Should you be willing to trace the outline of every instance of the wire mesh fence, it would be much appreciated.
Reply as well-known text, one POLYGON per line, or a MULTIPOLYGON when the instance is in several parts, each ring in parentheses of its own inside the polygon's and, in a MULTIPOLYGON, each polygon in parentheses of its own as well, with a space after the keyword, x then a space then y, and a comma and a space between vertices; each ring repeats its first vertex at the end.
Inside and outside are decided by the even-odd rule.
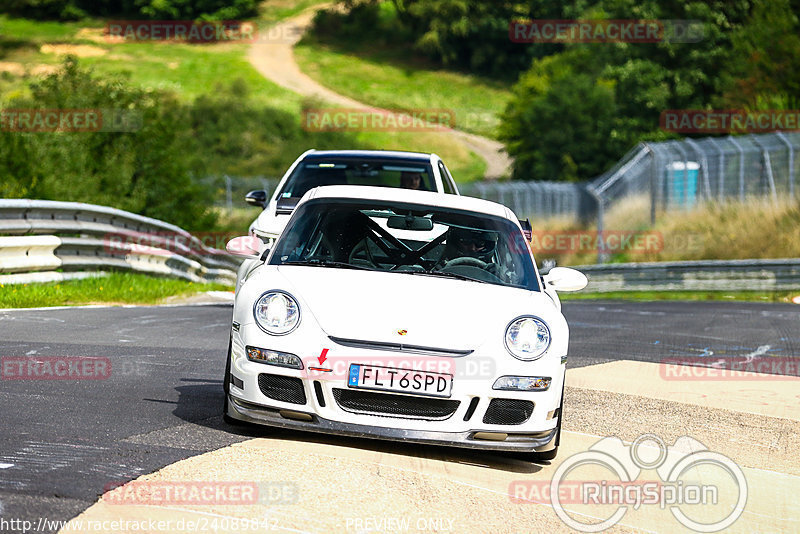
POLYGON ((661 209, 691 208, 704 201, 735 199, 742 201, 752 197, 778 197, 794 196, 797 190, 797 177, 800 172, 800 160, 797 156, 800 146, 800 133, 779 133, 678 140, 655 143, 642 143, 629 152, 617 165, 590 183, 588 188, 606 208, 623 197, 643 193, 649 195, 652 215, 661 209))
POLYGON ((530 217, 534 219, 550 218, 554 217, 576 219, 591 211, 590 201, 585 190, 585 184, 579 183, 545 182, 528 181, 508 182, 487 181, 470 183, 459 186, 459 190, 462 195, 471 196, 493 201, 507 206, 518 216, 522 218, 530 217))
MULTIPOLYGON (((730 200, 744 201, 757 198, 769 198, 776 201, 781 198, 793 198, 797 193, 797 180, 800 173, 800 132, 778 132, 766 134, 676 140, 654 143, 642 143, 635 147, 611 169, 588 184, 587 191, 595 198, 597 229, 603 231, 605 214, 624 198, 635 196, 648 198, 650 223, 654 224, 658 211, 690 209, 709 201, 722 202, 730 200)), ((607 259, 603 251, 597 256, 600 264, 607 259)))

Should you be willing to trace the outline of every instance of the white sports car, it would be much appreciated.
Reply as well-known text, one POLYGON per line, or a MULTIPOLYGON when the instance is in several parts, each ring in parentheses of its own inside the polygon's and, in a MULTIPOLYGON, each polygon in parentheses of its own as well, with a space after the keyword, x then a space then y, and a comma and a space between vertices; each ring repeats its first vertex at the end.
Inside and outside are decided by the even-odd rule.
POLYGON ((411 190, 352 186, 325 186, 306 192, 273 249, 264 251, 262 241, 248 236, 233 239, 228 246, 230 252, 258 259, 258 265, 247 272, 237 286, 224 386, 226 420, 353 436, 529 453, 531 460, 554 458, 559 443, 564 382, 569 332, 554 290, 576 291, 584 287, 587 279, 577 271, 557 267, 541 279, 518 220, 508 208, 485 200, 411 190))
POLYGON ((366 150, 337 150, 319 151, 311 149, 301 154, 285 173, 276 187, 271 199, 267 199, 267 192, 263 190, 250 191, 244 199, 250 204, 264 209, 250 227, 250 233, 269 243, 280 235, 298 202, 307 191, 316 187, 328 185, 357 185, 413 189, 459 195, 458 190, 444 162, 435 154, 398 151, 366 150))

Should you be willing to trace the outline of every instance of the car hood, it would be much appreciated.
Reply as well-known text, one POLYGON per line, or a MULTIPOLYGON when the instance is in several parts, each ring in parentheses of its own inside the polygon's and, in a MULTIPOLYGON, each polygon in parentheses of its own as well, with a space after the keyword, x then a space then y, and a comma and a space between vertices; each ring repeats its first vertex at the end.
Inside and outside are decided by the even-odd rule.
POLYGON ((344 339, 409 345, 456 350, 475 350, 488 335, 501 335, 509 321, 523 313, 540 313, 544 316, 551 314, 555 309, 551 300, 542 293, 484 283, 480 283, 428 276, 315 267, 284 266, 276 268, 328 336, 344 339))

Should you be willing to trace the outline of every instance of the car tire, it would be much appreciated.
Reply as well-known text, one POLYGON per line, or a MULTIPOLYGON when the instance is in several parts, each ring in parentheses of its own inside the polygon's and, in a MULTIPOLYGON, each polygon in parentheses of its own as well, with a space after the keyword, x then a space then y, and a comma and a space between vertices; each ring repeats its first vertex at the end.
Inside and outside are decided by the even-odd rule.
POLYGON ((231 339, 228 346, 226 367, 223 382, 224 399, 223 404, 223 418, 224 422, 232 426, 248 426, 248 423, 234 418, 228 415, 229 407, 229 402, 228 397, 230 389, 231 360, 232 354, 232 339, 231 339))
POLYGON ((559 448, 564 409, 564 393, 562 388, 561 403, 559 411, 555 442, 555 446, 552 450, 541 452, 537 452, 531 453, 531 461, 536 462, 547 461, 551 461, 556 458, 559 448))

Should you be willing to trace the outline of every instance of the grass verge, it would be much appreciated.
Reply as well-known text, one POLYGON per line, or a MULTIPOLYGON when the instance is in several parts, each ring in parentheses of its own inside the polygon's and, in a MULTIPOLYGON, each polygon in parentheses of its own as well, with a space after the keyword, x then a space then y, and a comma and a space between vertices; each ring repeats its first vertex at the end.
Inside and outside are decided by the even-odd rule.
POLYGON ((185 295, 206 291, 232 291, 232 287, 219 283, 202 284, 176 279, 156 277, 138 273, 112 273, 104 277, 49 283, 0 285, 0 308, 19 308, 95 304, 157 304, 167 297, 185 295))
MULTIPOLYGON (((10 98, 29 94, 28 82, 59 68, 65 52, 79 55, 81 64, 90 66, 99 74, 127 73, 130 83, 148 90, 165 90, 173 92, 187 102, 205 94, 224 90, 235 80, 241 80, 247 88, 247 93, 255 104, 279 109, 297 116, 298 126, 304 98, 265 79, 247 60, 248 43, 191 44, 168 42, 109 42, 103 35, 104 20, 94 19, 74 23, 40 22, 0 16, 0 106, 5 105, 10 98), (7 32, 15 38, 3 37, 7 32)), ((448 135, 423 132, 362 132, 355 135, 352 144, 325 148, 385 149, 436 152, 445 160, 457 180, 467 182, 483 177, 486 162, 448 135)), ((295 2, 281 0, 263 8, 257 21, 262 28, 319 2, 313 0, 295 2)), ((301 140, 284 140, 298 155, 311 146, 301 140)), ((262 45, 263 53, 269 53, 269 46, 262 45)))
POLYGON ((752 302, 791 303, 793 298, 800 295, 800 291, 788 292, 784 291, 774 292, 762 292, 758 291, 740 292, 714 291, 652 291, 648 292, 621 292, 585 293, 581 292, 573 293, 560 293, 559 297, 562 301, 579 300, 616 300, 639 301, 729 301, 752 302))
POLYGON ((453 110, 455 117, 455 128, 491 138, 495 138, 500 116, 511 96, 510 90, 500 84, 468 74, 410 65, 402 63, 396 51, 343 51, 307 38, 295 48, 295 57, 302 70, 319 83, 349 97, 381 107, 398 110, 416 110, 439 109, 453 110))

